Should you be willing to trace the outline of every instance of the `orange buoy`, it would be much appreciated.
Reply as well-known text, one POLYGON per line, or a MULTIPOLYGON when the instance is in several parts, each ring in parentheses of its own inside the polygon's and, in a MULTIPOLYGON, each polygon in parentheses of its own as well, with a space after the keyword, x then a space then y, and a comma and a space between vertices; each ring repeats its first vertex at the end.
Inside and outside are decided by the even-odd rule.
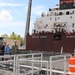
POLYGON ((75 56, 72 56, 69 60, 69 75, 75 75, 75 56))

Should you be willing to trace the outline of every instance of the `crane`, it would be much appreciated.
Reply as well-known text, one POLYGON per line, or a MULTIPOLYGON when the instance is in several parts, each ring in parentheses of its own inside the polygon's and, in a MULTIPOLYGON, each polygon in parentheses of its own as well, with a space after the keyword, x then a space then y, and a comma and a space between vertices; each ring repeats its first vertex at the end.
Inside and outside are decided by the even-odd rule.
POLYGON ((26 38, 27 34, 29 34, 30 22, 31 12, 32 0, 29 0, 28 9, 27 13, 26 26, 25 31, 24 42, 25 48, 26 46, 26 38))

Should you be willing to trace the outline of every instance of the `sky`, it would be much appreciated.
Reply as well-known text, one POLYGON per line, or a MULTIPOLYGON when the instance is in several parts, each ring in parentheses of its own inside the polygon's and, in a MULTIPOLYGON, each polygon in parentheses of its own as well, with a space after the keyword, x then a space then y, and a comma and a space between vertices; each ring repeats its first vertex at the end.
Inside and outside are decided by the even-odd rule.
MULTIPOLYGON (((20 36, 24 37, 25 31, 26 20, 27 16, 27 12, 28 4, 29 0, 0 0, 0 35, 5 34, 11 35, 12 32, 14 32, 18 35, 22 35, 20 36)), ((34 25, 33 25, 36 20, 37 17, 41 17, 41 13, 43 12, 47 12, 49 8, 53 8, 55 5, 59 3, 59 0, 32 0, 32 6, 31 13, 30 28, 30 33, 32 33, 32 29, 34 29, 34 25)))

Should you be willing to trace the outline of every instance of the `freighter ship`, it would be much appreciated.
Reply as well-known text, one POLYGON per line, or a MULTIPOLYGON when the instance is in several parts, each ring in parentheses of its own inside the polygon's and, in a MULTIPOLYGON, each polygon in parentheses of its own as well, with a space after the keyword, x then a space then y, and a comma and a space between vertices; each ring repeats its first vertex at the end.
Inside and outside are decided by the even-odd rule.
POLYGON ((45 15, 44 11, 41 15, 41 18, 37 18, 34 24, 34 29, 32 35, 31 35, 28 33, 27 32, 26 39, 26 49, 28 50, 37 51, 41 51, 56 52, 60 52, 62 48, 63 52, 69 53, 73 53, 75 49, 75 0, 60 0, 59 3, 60 4, 58 4, 52 9, 49 8, 49 10, 45 15))

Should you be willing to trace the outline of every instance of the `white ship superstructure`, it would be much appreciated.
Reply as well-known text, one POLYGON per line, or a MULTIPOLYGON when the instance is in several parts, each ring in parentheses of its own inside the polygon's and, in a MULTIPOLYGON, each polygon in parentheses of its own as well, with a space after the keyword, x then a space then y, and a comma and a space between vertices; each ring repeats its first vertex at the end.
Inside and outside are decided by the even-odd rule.
POLYGON ((46 32, 50 32, 55 31, 54 28, 55 26, 56 28, 59 24, 61 26, 58 26, 63 28, 61 29, 63 29, 67 32, 73 33, 75 30, 75 9, 67 9, 61 10, 57 7, 60 7, 58 6, 53 9, 48 11, 47 14, 43 13, 42 12, 41 18, 37 18, 35 23, 34 24, 34 31, 35 29, 36 33, 38 32, 42 32, 42 31, 46 32))

